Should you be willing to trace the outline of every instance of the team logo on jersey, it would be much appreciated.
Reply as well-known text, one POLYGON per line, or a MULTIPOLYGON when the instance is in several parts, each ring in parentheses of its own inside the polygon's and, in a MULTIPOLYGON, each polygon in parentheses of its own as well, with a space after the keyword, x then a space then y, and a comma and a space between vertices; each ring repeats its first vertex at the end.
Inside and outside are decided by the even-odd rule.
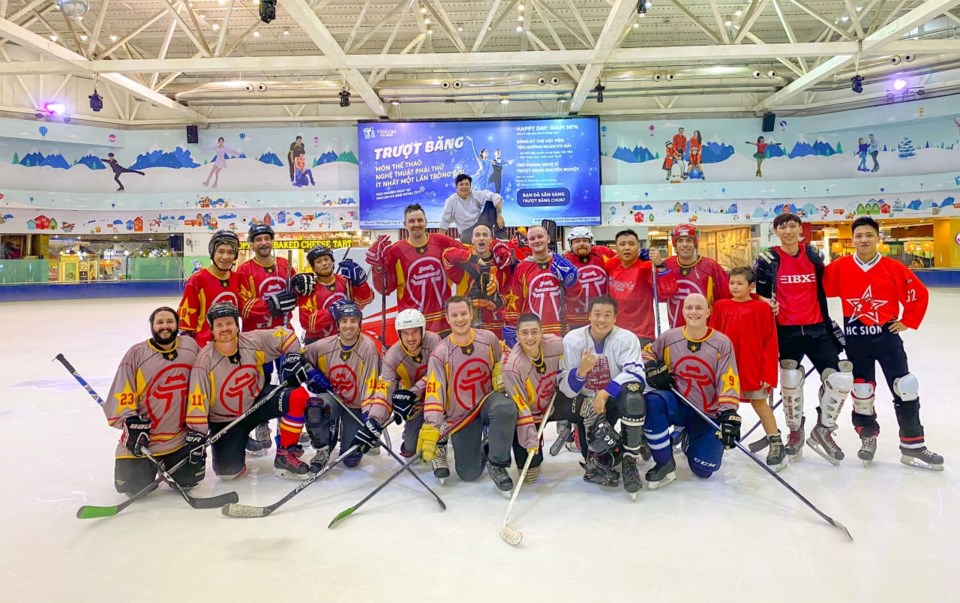
MULTIPOLYGON (((417 259, 409 267, 407 271, 407 281, 405 290, 414 306, 424 308, 428 301, 442 304, 446 297, 446 278, 440 261, 436 257, 426 256, 417 259)), ((428 304, 433 307, 436 304, 428 304)))
POLYGON ((635 286, 635 282, 631 281, 627 281, 610 278, 608 282, 608 286, 610 290, 615 292, 620 293, 630 292, 634 290, 635 286))
POLYGON ((259 393, 259 374, 253 365, 240 365, 229 374, 220 387, 219 396, 219 402, 228 412, 238 415, 242 413, 244 400, 254 400, 259 393))
POLYGON ((453 377, 454 391, 457 404, 465 410, 471 410, 478 404, 489 391, 491 386, 491 371, 487 362, 478 358, 470 358, 459 366, 453 377))
POLYGON ((264 279, 259 285, 258 289, 260 298, 268 294, 283 291, 287 289, 287 283, 286 279, 276 276, 271 275, 264 279))
POLYGON ((608 276, 601 267, 592 264, 588 264, 578 268, 578 281, 582 288, 582 292, 578 301, 578 310, 582 312, 586 312, 591 298, 606 294, 608 276))
POLYGON ((706 294, 697 282, 687 279, 677 279, 677 292, 670 299, 668 310, 671 315, 670 320, 671 324, 677 324, 682 310, 683 301, 689 294, 696 293, 706 296, 706 294))
POLYGON ((220 303, 229 303, 239 308, 240 307, 238 298, 235 292, 229 291, 225 291, 217 294, 214 299, 210 302, 209 306, 211 307, 215 304, 220 303))
POLYGON ((608 386, 611 380, 609 362, 606 356, 600 356, 597 362, 587 375, 585 387, 595 392, 599 392, 608 386))
POLYGON ((801 284, 816 283, 816 279, 815 274, 811 273, 812 274, 788 274, 780 275, 779 282, 785 284, 801 284))
POLYGON ((527 299, 530 311, 543 319, 553 320, 560 316, 559 308, 560 292, 561 287, 557 277, 550 272, 542 272, 532 278, 529 285, 527 299))
POLYGON ((148 415, 152 422, 156 423, 163 416, 175 408, 182 414, 185 409, 184 402, 187 396, 190 366, 183 364, 166 367, 153 378, 146 392, 145 398, 148 415))
POLYGON ((556 382, 557 372, 554 371, 540 379, 536 391, 536 396, 533 402, 537 409, 537 414, 543 414, 556 393, 556 382))
POLYGON ((845 300, 852 308, 852 314, 848 321, 860 320, 862 323, 864 318, 875 324, 880 323, 878 310, 888 302, 885 300, 877 300, 872 297, 872 285, 869 285, 863 292, 859 298, 850 298, 845 300))
POLYGON ((343 364, 339 364, 332 367, 328 377, 335 390, 346 404, 355 404, 357 396, 357 377, 355 372, 349 365, 343 364))
POLYGON ((701 358, 694 356, 685 356, 679 360, 672 372, 675 377, 677 390, 686 398, 695 403, 701 401, 704 411, 709 412, 717 405, 714 399, 714 393, 715 375, 713 369, 701 358))

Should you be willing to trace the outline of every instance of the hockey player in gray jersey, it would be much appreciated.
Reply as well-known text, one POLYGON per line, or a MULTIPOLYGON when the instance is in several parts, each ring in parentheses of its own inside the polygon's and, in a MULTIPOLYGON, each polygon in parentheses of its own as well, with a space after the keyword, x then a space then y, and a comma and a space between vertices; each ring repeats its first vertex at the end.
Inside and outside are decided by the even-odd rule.
POLYGON ((586 428, 586 441, 589 449, 584 480, 606 486, 618 486, 620 475, 614 470, 615 460, 622 450, 623 487, 634 498, 641 487, 637 460, 642 445, 643 427, 646 408, 643 397, 644 382, 640 342, 636 334, 616 326, 617 302, 609 296, 599 296, 591 299, 589 306, 590 325, 573 330, 564 337, 564 349, 559 386, 562 393, 573 400, 586 428), (612 426, 621 420, 621 434, 617 434, 612 426))

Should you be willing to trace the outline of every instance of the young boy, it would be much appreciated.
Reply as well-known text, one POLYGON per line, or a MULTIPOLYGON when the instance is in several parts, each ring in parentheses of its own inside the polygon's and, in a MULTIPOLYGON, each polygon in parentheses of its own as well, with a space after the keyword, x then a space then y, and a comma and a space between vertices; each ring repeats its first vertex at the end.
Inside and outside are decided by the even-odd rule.
POLYGON ((782 440, 772 410, 767 402, 768 395, 777 384, 779 368, 778 361, 778 344, 775 320, 771 307, 752 291, 755 279, 754 271, 748 267, 737 267, 730 272, 729 288, 732 299, 722 299, 715 302, 709 325, 723 333, 732 341, 741 382, 741 401, 749 401, 759 417, 769 443, 769 450, 766 460, 767 465, 777 472, 786 467, 786 457, 782 440))

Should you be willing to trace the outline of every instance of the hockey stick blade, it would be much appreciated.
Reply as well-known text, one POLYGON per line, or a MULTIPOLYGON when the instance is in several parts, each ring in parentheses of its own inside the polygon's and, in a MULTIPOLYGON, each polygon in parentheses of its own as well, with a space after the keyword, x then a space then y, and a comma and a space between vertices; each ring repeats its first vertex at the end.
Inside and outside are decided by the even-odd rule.
POLYGON ((503 524, 499 531, 499 536, 508 544, 512 546, 517 546, 521 543, 523 536, 522 532, 507 524, 503 524))
POLYGON ((748 445, 750 452, 755 454, 765 449, 769 444, 768 438, 764 437, 753 442, 748 445))
POLYGON ((349 516, 353 514, 357 510, 357 506, 353 506, 349 508, 342 511, 335 516, 328 525, 328 529, 332 528, 335 524, 349 516))
POLYGON ((233 491, 212 497, 200 498, 187 495, 190 506, 196 509, 211 509, 223 507, 225 505, 234 504, 238 502, 239 498, 236 492, 233 491))
POLYGON ((240 504, 234 501, 233 503, 223 505, 221 511, 224 516, 242 518, 255 518, 268 516, 272 511, 271 507, 262 507, 240 504))
POLYGON ((160 481, 155 481, 150 484, 131 498, 117 505, 107 506, 85 505, 79 508, 75 516, 79 519, 87 519, 109 517, 116 515, 139 498, 157 489, 160 481))

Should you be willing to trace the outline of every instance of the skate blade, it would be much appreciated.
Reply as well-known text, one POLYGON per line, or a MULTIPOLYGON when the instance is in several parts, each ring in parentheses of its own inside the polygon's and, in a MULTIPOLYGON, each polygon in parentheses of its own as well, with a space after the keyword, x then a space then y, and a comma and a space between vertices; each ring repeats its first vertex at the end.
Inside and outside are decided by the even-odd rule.
POLYGON ((268 453, 264 450, 253 451, 251 450, 246 450, 246 456, 251 457, 262 457, 266 455, 268 453))
POLYGON ((666 474, 663 479, 655 482, 647 480, 647 489, 654 490, 659 489, 676 480, 676 476, 675 472, 671 472, 666 474))
POLYGON ((638 499, 639 491, 637 492, 628 492, 629 495, 632 501, 632 502, 636 502, 638 499))
POLYGON ((499 536, 508 544, 515 546, 519 545, 522 541, 523 535, 520 531, 505 523, 499 530, 499 536))
POLYGON ((942 472, 944 468, 943 464, 937 465, 929 464, 909 456, 903 455, 900 460, 902 464, 915 467, 932 471, 942 472))
POLYGON ((495 483, 492 484, 494 491, 508 499, 510 499, 513 491, 513 487, 507 490, 501 490, 495 483))
POLYGON ((806 440, 806 444, 813 449, 816 453, 827 461, 831 464, 835 466, 839 466, 841 459, 836 459, 827 454, 822 448, 818 442, 811 437, 806 440))
POLYGON ((379 447, 375 448, 371 448, 367 453, 368 455, 377 456, 381 454, 380 449, 379 447))
POLYGON ((872 466, 874 461, 870 460, 861 459, 864 467, 867 468, 872 466))
POLYGON ((788 466, 789 462, 786 456, 783 462, 776 464, 767 464, 766 466, 776 473, 778 473, 788 466))
POLYGON ((439 480, 443 480, 447 479, 450 475, 450 474, 449 470, 437 471, 435 469, 434 473, 434 477, 439 480))
POLYGON ((311 478, 311 473, 300 474, 284 469, 274 468, 274 473, 277 477, 299 481, 303 481, 311 478))

